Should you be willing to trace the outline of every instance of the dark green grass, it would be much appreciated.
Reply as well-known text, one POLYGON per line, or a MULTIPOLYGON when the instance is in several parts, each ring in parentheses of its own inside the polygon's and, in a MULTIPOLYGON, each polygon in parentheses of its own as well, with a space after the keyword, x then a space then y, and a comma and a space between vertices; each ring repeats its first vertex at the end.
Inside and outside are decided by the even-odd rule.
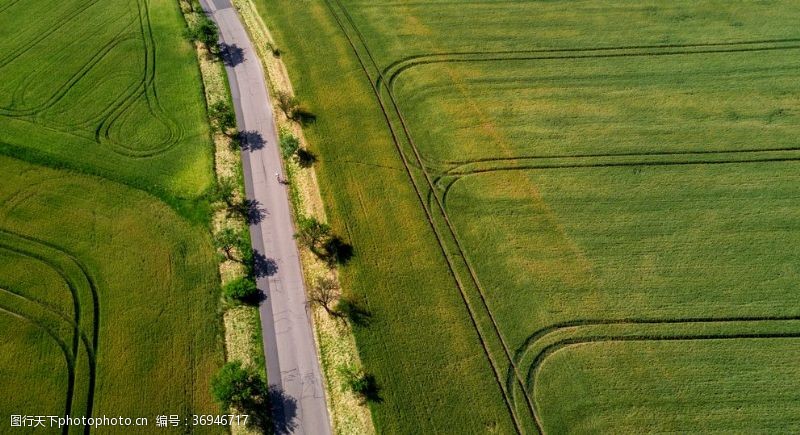
POLYGON ((37 326, 12 314, 0 311, 0 331, 3 331, 3 339, 0 343, 0 390, 7 392, 17 392, 3 400, 0 410, 7 416, 20 415, 25 411, 30 415, 50 415, 63 413, 65 406, 65 393, 67 386, 67 365, 61 349, 56 342, 37 326), (5 333, 13 330, 13 334, 5 333))
POLYGON ((383 402, 370 404, 378 432, 393 433, 451 431, 455 432, 495 430, 501 434, 513 431, 503 400, 458 292, 442 258, 427 222, 380 114, 375 109, 369 86, 323 3, 304 4, 301 8, 294 2, 269 0, 255 2, 285 54, 282 59, 288 63, 294 86, 301 100, 318 119, 305 130, 314 151, 321 158, 317 168, 329 218, 337 232, 355 247, 354 257, 342 270, 343 287, 357 297, 363 297, 371 316, 369 326, 355 329, 359 350, 367 370, 376 377, 383 402))

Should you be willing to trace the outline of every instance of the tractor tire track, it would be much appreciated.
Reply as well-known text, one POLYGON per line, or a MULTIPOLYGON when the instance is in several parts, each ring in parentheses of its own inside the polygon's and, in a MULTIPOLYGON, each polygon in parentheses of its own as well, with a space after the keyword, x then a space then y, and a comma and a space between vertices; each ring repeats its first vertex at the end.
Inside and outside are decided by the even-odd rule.
MULTIPOLYGON (((99 299, 97 287, 86 266, 76 257, 67 251, 55 245, 36 238, 11 232, 0 228, 0 235, 10 239, 17 239, 17 244, 5 242, 0 238, 0 244, 19 254, 31 257, 49 266, 61 276, 71 289, 75 289, 75 294, 79 295, 79 287, 65 270, 53 260, 42 255, 19 247, 26 244, 40 247, 55 253, 63 258, 81 278, 85 285, 86 296, 91 302, 91 320, 87 326, 91 333, 91 340, 86 344, 89 364, 89 370, 86 417, 91 417, 93 408, 93 402, 96 383, 96 374, 97 368, 95 356, 98 350, 100 317, 99 299)), ((75 311, 78 325, 82 325, 84 321, 81 308, 81 298, 77 296, 75 311)))
POLYGON ((605 49, 568 49, 533 51, 486 52, 487 56, 470 57, 469 53, 461 55, 466 57, 444 56, 440 58, 435 55, 421 55, 414 57, 408 62, 394 68, 388 79, 388 88, 393 90, 398 77, 404 72, 417 66, 441 63, 458 63, 508 61, 557 60, 572 60, 602 58, 651 57, 703 54, 739 53, 799 49, 800 44, 758 47, 723 48, 727 46, 791 42, 798 42, 800 39, 787 39, 785 40, 760 41, 736 43, 702 44, 693 44, 669 46, 644 46, 642 47, 664 49, 664 51, 640 51, 616 53, 603 53, 604 51, 623 50, 632 50, 630 49, 611 48, 605 49), (515 56, 515 54, 527 54, 530 53, 542 53, 551 55, 529 55, 515 56), (698 47, 712 47, 705 50, 690 50, 698 47), (575 52, 586 52, 586 54, 570 54, 575 52), (557 53, 571 53, 560 55, 557 53))
MULTIPOLYGON (((75 373, 74 358, 69 349, 66 343, 44 325, 33 319, 27 317, 23 314, 17 312, 12 309, 8 309, 0 306, 0 313, 4 313, 28 323, 38 328, 47 334, 60 348, 64 356, 68 372, 67 389, 67 394, 65 406, 65 415, 71 415, 75 380, 75 373)), ((65 435, 68 433, 67 426, 61 431, 65 435)))
MULTIPOLYGON (((528 370, 526 386, 535 397, 535 379, 544 361, 558 351, 570 346, 589 343, 649 341, 680 341, 713 340, 756 339, 800 338, 800 332, 750 332, 728 333, 673 334, 657 335, 639 334, 613 335, 597 335, 581 337, 574 337, 561 339, 544 347, 535 357, 528 370)), ((538 409, 534 406, 536 424, 540 433, 545 433, 541 415, 538 409)), ((791 318, 787 320, 798 320, 798 318, 791 318)), ((677 322, 669 322, 673 324, 677 322)))
MULTIPOLYGON (((480 302, 491 323, 491 328, 501 344, 508 363, 516 375, 517 380, 523 391, 528 411, 533 415, 534 411, 532 400, 524 390, 523 381, 514 361, 509 347, 496 319, 488 304, 484 289, 473 266, 469 260, 456 230, 449 217, 442 201, 435 193, 435 184, 424 165, 424 160, 414 140, 404 116, 398 104, 390 86, 385 89, 400 123, 401 127, 419 165, 422 173, 427 183, 427 188, 433 193, 432 197, 435 201, 444 222, 455 245, 457 256, 461 258, 477 291, 480 302)), ((381 72, 369 49, 366 39, 362 34, 347 10, 340 0, 333 0, 337 2, 358 36, 380 78, 381 72)), ((379 89, 378 99, 381 98, 379 89)))
POLYGON ((442 236, 437 227, 433 217, 425 204, 425 197, 412 174, 411 165, 401 147, 399 138, 394 128, 388 111, 375 84, 372 80, 367 67, 353 40, 347 32, 342 22, 338 16, 330 0, 325 0, 327 7, 352 49, 374 93, 390 132, 394 144, 397 150, 413 188, 419 200, 428 222, 437 240, 438 244, 452 277, 456 283, 470 318, 473 327, 476 331, 484 353, 492 369, 495 380, 504 399, 504 403, 517 433, 522 433, 522 427, 513 409, 509 394, 504 387, 500 370, 490 351, 486 338, 478 325, 474 310, 466 295, 463 283, 455 270, 455 266, 446 250, 442 236))

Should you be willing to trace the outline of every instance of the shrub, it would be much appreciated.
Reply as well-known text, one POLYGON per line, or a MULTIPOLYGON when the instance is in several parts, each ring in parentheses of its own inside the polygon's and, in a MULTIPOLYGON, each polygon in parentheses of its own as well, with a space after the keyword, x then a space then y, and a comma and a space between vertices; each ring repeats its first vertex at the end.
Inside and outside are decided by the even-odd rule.
POLYGON ((223 413, 228 413, 232 408, 240 413, 249 415, 247 422, 247 427, 261 430, 263 434, 268 432, 272 426, 270 398, 271 393, 263 378, 251 369, 244 368, 241 362, 234 361, 225 364, 213 377, 211 383, 211 392, 214 399, 220 406, 223 413))
POLYGON ((251 302, 256 298, 259 292, 255 282, 250 277, 241 277, 234 280, 225 285, 223 289, 223 294, 226 299, 242 302, 251 302))
POLYGON ((288 159, 296 155, 300 148, 300 144, 299 139, 286 129, 281 129, 280 134, 280 146, 282 154, 284 159, 288 159))
POLYGON ((295 111, 299 108, 299 100, 295 97, 284 91, 279 91, 277 95, 278 103, 279 107, 289 119, 293 119, 295 111))
POLYGON ((207 47, 210 51, 214 52, 218 50, 218 29, 215 23, 204 14, 200 14, 197 22, 189 28, 188 37, 193 41, 201 43, 207 47))

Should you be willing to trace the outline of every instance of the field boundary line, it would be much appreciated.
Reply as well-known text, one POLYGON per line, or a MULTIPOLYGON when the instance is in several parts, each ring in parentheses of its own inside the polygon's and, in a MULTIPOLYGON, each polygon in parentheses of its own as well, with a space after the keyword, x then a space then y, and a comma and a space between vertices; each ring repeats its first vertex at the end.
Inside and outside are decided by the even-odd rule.
POLYGON ((513 405, 503 383, 497 364, 492 356, 485 337, 479 326, 472 307, 466 295, 462 282, 456 272, 450 256, 447 252, 441 235, 430 212, 426 206, 424 197, 412 174, 410 163, 402 150, 401 145, 379 91, 372 80, 367 68, 353 41, 335 11, 329 0, 324 0, 330 12, 352 49, 374 93, 388 127, 394 143, 408 176, 420 202, 429 224, 434 233, 441 251, 447 263, 451 275, 455 281, 470 318, 491 368, 496 382, 504 399, 505 404, 517 433, 523 433, 521 426, 513 409, 513 405))
POLYGON ((458 63, 504 61, 563 60, 602 58, 647 57, 705 54, 740 53, 798 49, 800 45, 775 45, 763 47, 717 48, 714 47, 736 46, 762 44, 793 43, 800 42, 800 38, 794 39, 755 41, 749 41, 734 43, 719 43, 653 46, 646 46, 622 48, 552 49, 523 51, 515 51, 446 53, 440 54, 435 53, 412 56, 396 61, 384 70, 386 74, 391 73, 388 77, 389 88, 393 89, 398 77, 404 72, 418 66, 440 63, 458 63), (664 49, 665 51, 634 51, 644 49, 664 49), (690 50, 701 47, 713 47, 707 50, 690 50), (535 53, 542 54, 537 56, 515 56, 535 53), (586 54, 568 54, 558 55, 558 53, 588 53, 586 54), (618 53, 602 53, 605 51, 621 51, 618 53), (681 49, 685 50, 666 51, 670 49, 681 49))
MULTIPOLYGON (((426 181, 429 191, 433 193, 427 200, 434 199, 455 246, 457 253, 467 270, 478 295, 482 306, 491 323, 491 328, 499 340, 508 362, 516 374, 517 381, 521 387, 523 383, 504 337, 486 299, 483 288, 469 260, 458 236, 440 199, 436 194, 435 186, 424 164, 424 159, 421 155, 408 128, 406 121, 395 99, 390 87, 384 86, 400 123, 408 144, 412 149, 416 162, 426 181)), ((378 75, 378 79, 383 76, 375 60, 363 35, 356 25, 346 8, 339 0, 334 0, 338 5, 356 33, 378 75)), ((376 96, 383 108, 382 90, 378 90, 369 73, 364 69, 368 79, 376 92, 376 96)), ((523 392, 528 410, 535 419, 532 401, 523 388, 523 392)), ((437 234, 443 251, 449 262, 449 255, 441 236, 437 234)), ((431 215, 424 200, 420 196, 420 201, 426 212, 431 215)), ((465 302, 469 305, 462 283, 461 289, 465 302)), ((451 264, 452 273, 457 276, 456 268, 451 264)), ((398 145, 398 150, 403 154, 402 147, 398 145)), ((390 128, 393 129, 391 122, 387 116, 390 128)), ((478 320, 471 314, 476 325, 478 320)), ((436 228, 435 220, 432 220, 432 225, 436 228)), ((409 175, 413 181, 413 176, 409 170, 409 175)))

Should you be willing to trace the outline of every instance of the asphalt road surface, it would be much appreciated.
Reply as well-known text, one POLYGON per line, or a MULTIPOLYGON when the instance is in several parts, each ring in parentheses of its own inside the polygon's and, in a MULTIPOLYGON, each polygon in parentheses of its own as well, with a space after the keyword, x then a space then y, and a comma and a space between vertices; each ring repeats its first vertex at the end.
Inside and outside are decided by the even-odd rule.
POLYGON ((243 166, 247 198, 255 201, 260 211, 250 226, 252 244, 259 261, 257 285, 267 296, 260 306, 266 362, 269 384, 277 393, 271 395, 276 409, 276 433, 331 434, 331 428, 319 362, 304 285, 286 186, 277 181, 284 178, 279 153, 276 128, 264 73, 254 48, 236 12, 228 0, 201 0, 202 6, 218 25, 238 126, 245 139, 242 152, 243 166))

